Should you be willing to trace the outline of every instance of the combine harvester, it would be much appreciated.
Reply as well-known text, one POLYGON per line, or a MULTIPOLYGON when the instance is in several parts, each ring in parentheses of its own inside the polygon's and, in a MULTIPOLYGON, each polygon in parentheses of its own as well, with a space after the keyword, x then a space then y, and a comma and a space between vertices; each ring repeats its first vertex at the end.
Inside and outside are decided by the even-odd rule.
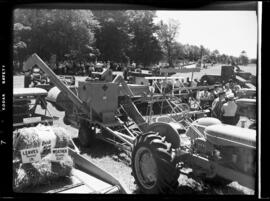
POLYGON ((37 55, 33 54, 25 64, 29 66, 38 65, 49 77, 56 87, 52 88, 48 93, 47 100, 65 112, 66 122, 79 129, 79 140, 82 146, 90 146, 94 144, 96 137, 111 143, 131 153, 131 162, 132 170, 136 183, 144 193, 163 193, 174 192, 178 185, 179 169, 179 163, 182 162, 187 165, 194 167, 193 171, 197 172, 195 167, 199 167, 200 176, 204 176, 213 180, 218 177, 229 182, 234 181, 253 189, 255 188, 256 160, 256 131, 254 130, 231 126, 222 124, 219 120, 212 118, 201 118, 192 122, 190 111, 183 109, 183 107, 171 106, 172 114, 158 118, 154 123, 148 122, 146 120, 138 110, 133 101, 134 95, 132 91, 120 75, 113 79, 112 72, 108 69, 101 75, 100 80, 91 80, 79 82, 78 88, 67 87, 37 55))

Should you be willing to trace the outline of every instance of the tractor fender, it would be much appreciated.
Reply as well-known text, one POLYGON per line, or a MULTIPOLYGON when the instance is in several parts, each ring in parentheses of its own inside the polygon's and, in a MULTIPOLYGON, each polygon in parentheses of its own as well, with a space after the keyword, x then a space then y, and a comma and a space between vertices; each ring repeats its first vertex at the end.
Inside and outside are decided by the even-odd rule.
POLYGON ((158 132, 160 136, 161 136, 165 137, 167 142, 171 143, 173 149, 174 148, 179 148, 180 146, 180 137, 178 133, 177 129, 174 125, 174 124, 162 122, 157 122, 150 124, 147 129, 147 132, 151 131, 156 132, 158 132))
POLYGON ((203 117, 201 118, 200 118, 192 122, 194 123, 191 124, 197 124, 203 126, 208 126, 212 125, 221 124, 221 121, 219 119, 211 117, 203 117))

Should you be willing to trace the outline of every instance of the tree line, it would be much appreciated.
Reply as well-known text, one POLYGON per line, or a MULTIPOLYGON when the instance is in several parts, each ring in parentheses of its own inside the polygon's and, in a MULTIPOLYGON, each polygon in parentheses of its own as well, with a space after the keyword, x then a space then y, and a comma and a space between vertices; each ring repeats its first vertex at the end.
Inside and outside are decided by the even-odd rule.
POLYGON ((178 21, 170 20, 167 24, 162 21, 156 24, 153 22, 157 11, 141 10, 75 10, 53 9, 16 9, 14 12, 14 22, 13 53, 14 69, 22 70, 23 63, 29 56, 35 52, 48 63, 54 64, 56 68, 62 63, 67 62, 75 66, 97 61, 122 63, 126 64, 134 62, 145 67, 164 61, 170 66, 174 66, 183 63, 203 59, 204 62, 216 62, 225 63, 234 62, 240 64, 244 64, 248 63, 248 59, 244 52, 238 58, 219 53, 218 50, 211 51, 202 46, 183 44, 175 41, 180 26, 178 21))

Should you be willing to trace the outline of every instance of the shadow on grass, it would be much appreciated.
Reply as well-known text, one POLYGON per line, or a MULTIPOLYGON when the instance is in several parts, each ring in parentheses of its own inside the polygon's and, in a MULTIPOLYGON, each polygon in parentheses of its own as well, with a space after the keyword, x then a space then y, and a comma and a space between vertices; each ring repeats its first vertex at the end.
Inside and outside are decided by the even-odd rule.
POLYGON ((82 154, 86 154, 92 157, 93 158, 101 158, 106 156, 110 156, 110 157, 117 154, 120 154, 121 152, 120 150, 111 144, 103 141, 99 139, 95 139, 91 146, 87 147, 82 147, 80 143, 78 138, 73 138, 74 142, 79 149, 80 149, 81 153, 82 154))
POLYGON ((87 147, 83 147, 81 146, 78 138, 74 138, 73 140, 76 145, 79 149, 81 154, 86 154, 92 158, 102 158, 107 156, 118 162, 122 162, 126 164, 128 167, 130 164, 130 158, 126 151, 121 150, 115 146, 109 143, 97 138, 94 141, 91 146, 87 147))

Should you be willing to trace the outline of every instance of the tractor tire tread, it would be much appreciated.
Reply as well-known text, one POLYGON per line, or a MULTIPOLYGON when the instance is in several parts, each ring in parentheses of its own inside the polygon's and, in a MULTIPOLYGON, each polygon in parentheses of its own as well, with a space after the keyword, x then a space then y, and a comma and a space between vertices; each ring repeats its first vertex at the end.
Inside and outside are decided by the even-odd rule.
POLYGON ((174 192, 178 186, 178 180, 180 173, 175 165, 177 164, 174 158, 170 144, 165 141, 158 133, 154 134, 151 132, 147 133, 142 135, 140 135, 136 138, 132 152, 132 173, 135 179, 135 183, 139 186, 143 193, 170 193, 174 192), (142 146, 146 147, 150 149, 156 162, 158 174, 157 178, 157 182, 155 186, 151 189, 145 189, 138 179, 137 174, 134 163, 136 152, 142 146))

